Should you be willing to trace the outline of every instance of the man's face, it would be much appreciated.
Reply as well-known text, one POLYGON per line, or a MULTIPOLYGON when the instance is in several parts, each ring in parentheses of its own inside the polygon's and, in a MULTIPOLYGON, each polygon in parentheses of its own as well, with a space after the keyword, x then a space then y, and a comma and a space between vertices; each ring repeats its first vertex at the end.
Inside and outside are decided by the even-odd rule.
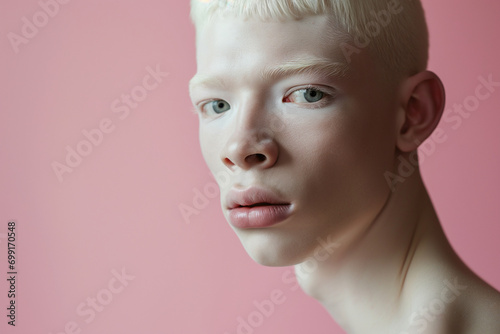
MULTIPOLYGON (((259 263, 272 266, 292 265, 304 261, 318 245, 317 238, 334 240, 346 246, 377 216, 390 193, 390 189, 384 177, 384 171, 391 170, 395 157, 396 127, 395 112, 397 105, 396 92, 381 80, 377 65, 370 57, 368 49, 352 55, 352 62, 348 64, 340 48, 340 42, 326 16, 312 16, 298 20, 263 22, 256 19, 247 20, 216 17, 198 32, 197 45, 197 73, 191 87, 191 97, 199 112, 199 130, 202 153, 210 170, 220 180, 222 211, 250 256, 259 263), (287 209, 287 215, 276 224, 264 227, 243 227, 234 222, 236 215, 227 207, 231 191, 243 191, 250 187, 256 187, 272 192, 287 209), (298 65, 303 67, 301 71, 296 70, 298 65)), ((261 222, 258 218, 265 210, 250 214, 250 220, 261 222)))

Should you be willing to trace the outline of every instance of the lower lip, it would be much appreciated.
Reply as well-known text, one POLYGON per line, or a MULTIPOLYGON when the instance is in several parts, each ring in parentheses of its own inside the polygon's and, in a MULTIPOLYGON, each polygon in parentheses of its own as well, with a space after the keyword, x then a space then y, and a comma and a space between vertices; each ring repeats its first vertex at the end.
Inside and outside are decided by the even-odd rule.
POLYGON ((274 225, 284 220, 290 216, 291 212, 291 205, 271 205, 267 206, 243 207, 234 208, 229 211, 229 218, 230 222, 234 227, 243 228, 262 228, 274 225))

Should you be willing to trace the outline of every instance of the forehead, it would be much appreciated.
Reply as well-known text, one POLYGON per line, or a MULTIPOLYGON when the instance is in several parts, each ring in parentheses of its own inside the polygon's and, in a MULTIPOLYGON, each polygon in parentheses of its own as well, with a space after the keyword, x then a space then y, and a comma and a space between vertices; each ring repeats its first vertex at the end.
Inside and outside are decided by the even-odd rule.
POLYGON ((231 69, 235 70, 255 66, 269 65, 274 63, 278 64, 284 61, 292 61, 299 58, 313 58, 330 59, 336 62, 345 62, 340 46, 342 36, 333 26, 329 17, 325 15, 318 15, 305 17, 299 20, 267 21, 251 18, 246 19, 234 17, 216 16, 201 26, 197 32, 197 57, 198 73, 231 69))

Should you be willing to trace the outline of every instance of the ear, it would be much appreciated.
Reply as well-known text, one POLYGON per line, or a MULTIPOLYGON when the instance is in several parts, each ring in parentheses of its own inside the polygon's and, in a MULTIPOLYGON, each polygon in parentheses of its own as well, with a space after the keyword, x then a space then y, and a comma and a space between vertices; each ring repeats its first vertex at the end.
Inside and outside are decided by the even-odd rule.
POLYGON ((445 93, 443 85, 438 76, 432 72, 428 71, 423 71, 405 80, 402 85, 402 106, 399 117, 400 121, 398 125, 397 148, 403 152, 411 152, 418 148, 419 145, 429 137, 440 121, 445 105, 445 93))

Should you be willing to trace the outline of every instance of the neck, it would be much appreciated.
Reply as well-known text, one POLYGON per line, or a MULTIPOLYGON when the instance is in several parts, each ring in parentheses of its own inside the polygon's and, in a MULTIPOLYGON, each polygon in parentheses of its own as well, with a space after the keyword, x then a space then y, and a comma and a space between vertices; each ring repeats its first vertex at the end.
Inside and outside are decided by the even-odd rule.
POLYGON ((307 270, 304 263, 295 266, 296 275, 300 285, 305 292, 320 302, 337 322, 349 333, 389 333, 391 328, 396 333, 406 332, 413 312, 417 304, 427 305, 432 297, 442 289, 444 279, 454 280, 449 271, 445 273, 446 264, 459 262, 443 232, 432 204, 419 173, 415 173, 395 191, 390 193, 385 204, 375 219, 369 224, 368 228, 347 243, 341 242, 327 259, 319 262, 314 271, 307 270), (429 281, 430 285, 421 284, 429 281), (432 271, 427 268, 437 268, 432 271))

